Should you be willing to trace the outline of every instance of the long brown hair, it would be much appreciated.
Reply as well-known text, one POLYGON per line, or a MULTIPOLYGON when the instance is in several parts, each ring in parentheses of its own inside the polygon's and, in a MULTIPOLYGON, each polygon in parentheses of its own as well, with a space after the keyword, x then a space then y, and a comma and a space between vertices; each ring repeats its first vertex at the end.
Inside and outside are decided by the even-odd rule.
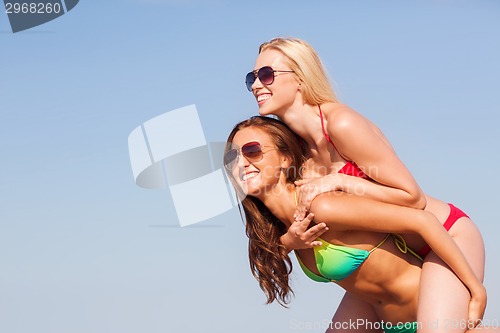
MULTIPOLYGON (((249 239, 249 260, 252 273, 259 283, 260 287, 267 296, 267 305, 275 300, 284 306, 290 301, 290 295, 294 293, 289 285, 289 276, 292 270, 292 265, 286 249, 279 241, 280 236, 286 233, 287 229, 286 225, 273 215, 265 205, 257 198, 250 196, 245 196, 241 203, 245 214, 246 234, 249 239)), ((285 171, 287 183, 292 183, 301 177, 302 165, 305 160, 305 142, 297 135, 289 129, 287 125, 280 121, 269 117, 255 116, 241 122, 234 127, 227 140, 225 152, 231 149, 231 144, 236 133, 246 127, 256 127, 265 131, 273 141, 278 151, 291 160, 291 164, 285 171)), ((236 191, 240 190, 232 178, 232 174, 228 172, 236 191)))

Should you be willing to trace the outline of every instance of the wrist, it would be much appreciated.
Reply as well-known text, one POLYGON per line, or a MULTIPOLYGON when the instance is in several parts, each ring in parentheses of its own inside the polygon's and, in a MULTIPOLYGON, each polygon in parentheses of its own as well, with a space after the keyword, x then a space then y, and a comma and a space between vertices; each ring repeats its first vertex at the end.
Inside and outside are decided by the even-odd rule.
POLYGON ((341 191, 349 193, 349 190, 352 185, 350 182, 354 177, 344 174, 332 174, 332 184, 331 182, 332 187, 332 191, 341 191))
POLYGON ((477 300, 481 300, 486 299, 486 294, 487 296, 486 289, 482 283, 478 282, 479 283, 475 283, 472 288, 469 288, 469 291, 471 295, 471 297, 477 300))
POLYGON ((323 181, 321 184, 321 193, 336 191, 343 191, 343 189, 345 185, 345 175, 341 174, 329 174, 325 176, 324 177, 323 181))
POLYGON ((281 236, 280 235, 279 241, 282 246, 288 251, 286 252, 290 252, 290 247, 288 246, 287 239, 287 233, 286 233, 281 236))

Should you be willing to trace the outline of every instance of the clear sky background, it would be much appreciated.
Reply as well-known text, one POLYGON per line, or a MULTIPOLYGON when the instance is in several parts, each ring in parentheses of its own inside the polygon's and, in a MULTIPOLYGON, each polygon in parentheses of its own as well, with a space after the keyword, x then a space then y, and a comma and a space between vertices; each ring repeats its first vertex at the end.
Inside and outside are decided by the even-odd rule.
POLYGON ((83 1, 63 17, 27 31, 12 34, 5 12, 0 13, 0 317, 0 331, 11 333, 254 332, 313 332, 331 318, 343 293, 337 285, 313 283, 295 266, 292 283, 296 296, 288 309, 268 304, 248 268, 246 235, 237 208, 192 227, 179 228, 169 190, 147 190, 134 185, 127 147, 128 134, 143 122, 167 111, 195 103, 208 141, 223 141, 235 123, 257 113, 257 104, 244 85, 244 75, 253 68, 259 44, 276 36, 295 36, 307 40, 317 49, 334 81, 340 99, 372 120, 383 130, 427 194, 455 203, 472 217, 484 234, 487 253, 486 285, 490 293, 486 319, 500 321, 500 296, 498 259, 500 227, 499 199, 500 87, 500 2, 492 0, 330 1, 129 0, 83 1))

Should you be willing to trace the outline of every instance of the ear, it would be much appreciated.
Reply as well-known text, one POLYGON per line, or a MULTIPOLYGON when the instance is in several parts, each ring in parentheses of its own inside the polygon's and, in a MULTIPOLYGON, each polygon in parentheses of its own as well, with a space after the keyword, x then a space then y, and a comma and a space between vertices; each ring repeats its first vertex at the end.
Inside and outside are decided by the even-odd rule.
POLYGON ((281 167, 282 169, 286 169, 290 167, 292 163, 291 157, 283 155, 281 158, 281 167))

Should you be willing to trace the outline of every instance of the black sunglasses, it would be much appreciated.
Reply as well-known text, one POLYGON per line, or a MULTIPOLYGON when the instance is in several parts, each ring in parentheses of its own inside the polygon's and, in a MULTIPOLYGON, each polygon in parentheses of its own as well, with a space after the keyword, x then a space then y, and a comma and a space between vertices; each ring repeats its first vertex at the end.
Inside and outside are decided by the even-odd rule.
POLYGON ((288 70, 275 70, 269 66, 265 66, 259 69, 249 72, 246 76, 246 81, 245 79, 246 86, 249 91, 252 91, 252 86, 257 77, 261 83, 265 85, 269 85, 273 83, 275 77, 275 73, 281 72, 286 73, 294 73, 294 71, 288 70))
POLYGON ((251 163, 257 162, 263 159, 263 154, 277 148, 272 148, 265 152, 263 152, 261 144, 258 142, 248 142, 238 149, 231 149, 226 152, 223 159, 226 169, 232 170, 237 162, 240 153, 251 163))

